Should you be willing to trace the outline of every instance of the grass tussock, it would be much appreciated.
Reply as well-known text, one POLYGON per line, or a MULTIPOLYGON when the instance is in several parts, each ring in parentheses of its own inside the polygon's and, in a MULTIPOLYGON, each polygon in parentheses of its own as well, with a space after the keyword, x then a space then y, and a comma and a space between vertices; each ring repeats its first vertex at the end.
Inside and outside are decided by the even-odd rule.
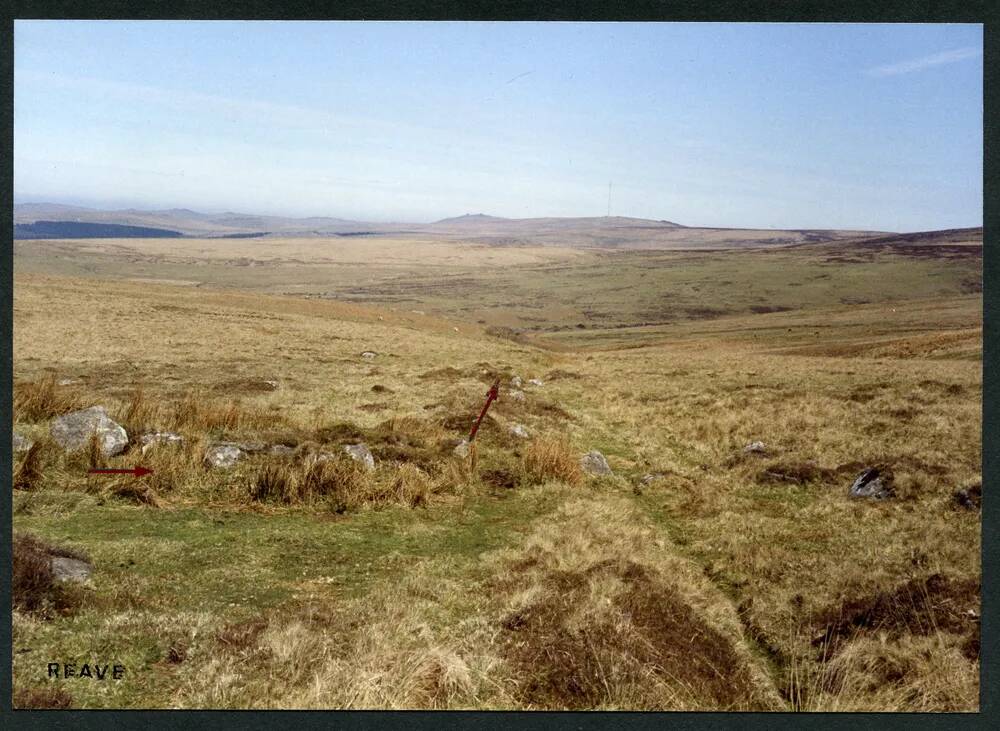
POLYGON ((329 459, 319 459, 312 457, 298 463, 290 460, 272 461, 264 464, 251 476, 248 486, 250 499, 257 502, 277 502, 285 504, 309 504, 322 500, 328 501, 339 510, 354 508, 363 502, 365 476, 363 468, 354 460, 340 456, 329 459))
POLYGON ((583 473, 579 463, 579 458, 574 452, 565 438, 551 437, 540 437, 530 442, 524 451, 522 462, 523 471, 529 483, 539 484, 552 480, 564 482, 571 485, 576 485, 583 481, 583 473))
POLYGON ((521 707, 540 709, 584 709, 761 710, 776 707, 777 697, 743 645, 737 622, 723 596, 715 595, 695 569, 674 558, 663 566, 654 535, 640 516, 624 504, 581 500, 569 503, 538 527, 520 551, 506 555, 495 588, 509 597, 508 609, 500 619, 500 643, 513 672, 516 698, 521 707))
POLYGON ((230 399, 220 400, 198 392, 189 392, 174 408, 172 428, 195 433, 224 432, 234 432, 242 430, 262 430, 281 425, 284 421, 281 416, 261 406, 245 404, 240 399, 230 399))
POLYGON ((51 561, 53 555, 86 560, 84 555, 71 549, 55 546, 29 533, 14 533, 12 545, 12 565, 11 586, 12 602, 15 609, 42 616, 48 616, 55 612, 65 613, 74 609, 77 603, 77 597, 72 591, 57 581, 53 572, 51 561))
POLYGON ((83 408, 87 405, 80 390, 72 386, 60 386, 53 374, 36 381, 15 383, 13 403, 15 420, 30 422, 37 422, 53 418, 72 411, 83 408))
POLYGON ((430 476, 418 467, 411 464, 402 464, 391 478, 385 496, 388 500, 411 507, 418 507, 426 504, 434 489, 434 484, 430 476))
POLYGON ((431 496, 441 488, 444 483, 435 479, 415 465, 407 463, 384 463, 371 472, 349 457, 336 457, 324 459, 309 458, 300 462, 289 461, 264 463, 251 477, 248 486, 248 493, 251 500, 259 502, 277 502, 285 504, 309 504, 325 500, 338 512, 356 509, 365 505, 383 505, 396 504, 412 507, 424 506, 431 496))
POLYGON ((933 636, 908 636, 897 642, 886 642, 874 636, 861 637, 848 645, 809 679, 801 710, 808 711, 852 712, 959 712, 977 709, 979 705, 979 666, 970 663, 958 648, 933 636))
POLYGON ((40 441, 36 441, 16 464, 12 481, 13 489, 28 491, 39 485, 43 475, 43 445, 40 441))
POLYGON ((133 440, 143 433, 158 430, 165 417, 163 405, 157 402, 147 394, 146 390, 140 387, 133 391, 121 412, 121 423, 133 440))
POLYGON ((824 628, 811 644, 822 649, 824 658, 834 657, 844 644, 862 634, 872 634, 895 639, 907 634, 927 636, 945 632, 968 637, 964 646, 974 653, 969 659, 978 658, 980 582, 970 579, 956 579, 936 573, 929 576, 915 578, 889 590, 851 596, 819 613, 813 618, 813 624, 824 628))

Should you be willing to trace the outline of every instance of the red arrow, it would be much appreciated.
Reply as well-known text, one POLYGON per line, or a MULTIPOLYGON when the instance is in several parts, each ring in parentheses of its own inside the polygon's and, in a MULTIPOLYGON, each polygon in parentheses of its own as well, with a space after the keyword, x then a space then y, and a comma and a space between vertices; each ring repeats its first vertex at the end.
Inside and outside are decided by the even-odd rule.
POLYGON ((152 473, 152 470, 141 466, 128 469, 103 469, 97 468, 88 470, 88 473, 93 474, 131 474, 137 477, 143 476, 152 473))
POLYGON ((472 428, 468 440, 470 444, 473 442, 483 419, 492 402, 498 398, 499 394, 499 389, 500 379, 498 378, 493 384, 487 394, 486 401, 478 418, 472 428))

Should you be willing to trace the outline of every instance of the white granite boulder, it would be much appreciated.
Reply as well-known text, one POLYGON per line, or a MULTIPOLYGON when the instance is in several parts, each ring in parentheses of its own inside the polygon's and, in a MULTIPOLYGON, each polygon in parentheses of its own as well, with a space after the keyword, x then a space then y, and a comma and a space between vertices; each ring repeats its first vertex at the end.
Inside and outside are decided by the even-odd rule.
POLYGON ((374 458, 367 446, 361 443, 350 445, 346 445, 342 448, 353 460, 362 464, 366 470, 373 470, 375 466, 374 458))
POLYGON ((590 475, 601 476, 612 475, 613 473, 606 459, 602 453, 596 450, 592 450, 580 458, 580 465, 584 472, 590 475))
POLYGON ((93 434, 97 435, 103 453, 107 456, 114 456, 124 451, 128 444, 128 436, 124 428, 112 420, 103 406, 95 406, 87 409, 72 412, 56 418, 52 421, 50 429, 53 439, 62 447, 68 451, 78 450, 86 446, 93 434))

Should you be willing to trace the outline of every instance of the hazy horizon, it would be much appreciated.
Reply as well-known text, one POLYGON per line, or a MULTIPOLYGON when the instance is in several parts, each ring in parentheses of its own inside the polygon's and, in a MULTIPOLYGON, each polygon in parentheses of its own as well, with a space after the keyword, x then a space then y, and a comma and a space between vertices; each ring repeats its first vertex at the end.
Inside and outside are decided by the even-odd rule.
POLYGON ((473 212, 508 218, 603 216, 608 212, 608 183, 613 182, 610 215, 672 221, 691 227, 842 229, 913 231, 982 226, 982 25, 965 24, 754 24, 17 21, 15 25, 15 201, 60 203, 103 209, 188 209, 297 217, 320 216, 362 221, 424 223, 473 212))

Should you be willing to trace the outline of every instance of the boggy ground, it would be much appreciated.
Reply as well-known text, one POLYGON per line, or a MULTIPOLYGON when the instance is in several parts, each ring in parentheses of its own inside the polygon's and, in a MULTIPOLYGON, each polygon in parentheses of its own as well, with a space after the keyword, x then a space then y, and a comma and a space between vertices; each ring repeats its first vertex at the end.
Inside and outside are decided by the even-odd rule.
POLYGON ((575 352, 547 351, 428 316, 326 302, 157 285, 18 275, 15 291, 15 428, 39 445, 15 458, 14 530, 91 561, 95 572, 85 586, 58 586, 25 565, 24 593, 15 592, 13 673, 16 705, 69 707, 975 710, 978 706, 980 513, 955 501, 954 491, 980 482, 981 314, 977 297, 928 298, 893 306, 857 305, 678 324, 649 346, 575 352), (98 403, 127 428, 133 443, 121 457, 63 453, 46 437, 48 420, 62 411, 98 403), (292 448, 287 455, 253 454, 228 470, 208 469, 200 457, 215 440, 260 441, 292 448), (480 438, 476 470, 452 452, 496 376, 505 385, 480 438), (882 503, 850 499, 847 487, 864 467, 878 464, 892 474, 895 497, 882 503), (47 662, 124 664, 124 680, 46 679, 47 662), (316 464, 314 454, 360 440, 369 445, 378 463, 372 473, 343 458, 316 464), (581 474, 576 459, 591 448, 605 453, 616 475, 602 479, 581 474), (186 442, 140 453, 138 435, 154 428, 177 430, 186 442), (98 478, 85 474, 92 465, 152 467, 146 478, 98 478), (518 401, 509 394, 512 376, 542 379, 518 401), (742 451, 756 439, 767 445, 763 455, 742 451), (514 423, 526 426, 527 440, 508 432, 514 423))

